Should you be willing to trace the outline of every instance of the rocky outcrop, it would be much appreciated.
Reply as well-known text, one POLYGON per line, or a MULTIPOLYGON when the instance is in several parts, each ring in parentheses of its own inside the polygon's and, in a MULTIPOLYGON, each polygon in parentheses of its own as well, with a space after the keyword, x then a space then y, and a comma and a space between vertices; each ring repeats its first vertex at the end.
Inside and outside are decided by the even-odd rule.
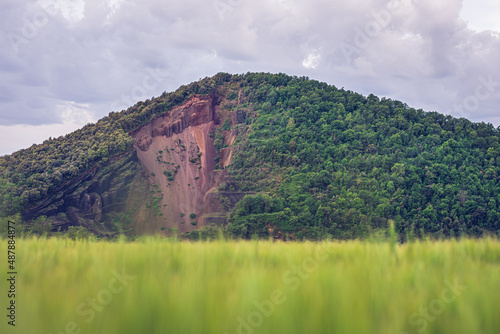
POLYGON ((41 215, 52 217, 51 221, 54 226, 83 225, 92 229, 92 224, 104 222, 106 214, 114 212, 131 212, 138 204, 130 200, 134 191, 142 193, 142 202, 146 189, 140 187, 140 182, 134 182, 141 174, 141 167, 134 150, 114 157, 108 161, 97 166, 62 186, 50 196, 41 201, 37 205, 27 209, 23 214, 23 220, 29 221, 41 215))
MULTIPOLYGON (((134 149, 121 155, 110 158, 62 186, 50 196, 44 199, 23 213, 23 219, 29 221, 41 215, 49 216, 53 225, 64 228, 71 225, 85 226, 96 232, 114 229, 111 221, 116 218, 130 220, 130 226, 139 234, 171 233, 172 231, 189 232, 207 224, 223 225, 226 221, 226 214, 246 193, 221 193, 217 189, 227 178, 227 170, 215 170, 216 165, 215 158, 219 157, 219 167, 223 168, 231 165, 232 147, 238 134, 238 129, 225 131, 225 143, 230 146, 216 153, 213 143, 214 134, 219 111, 220 98, 216 93, 205 96, 195 95, 184 103, 156 117, 147 124, 129 134, 135 139, 134 149)), ((244 123, 246 115, 243 111, 222 117, 231 117, 231 124, 244 123)))
POLYGON ((153 141, 153 138, 150 136, 146 134, 145 134, 137 140, 136 144, 139 149, 143 151, 147 151, 149 147, 153 141))
POLYGON ((218 102, 218 97, 214 94, 206 96, 194 96, 186 102, 155 118, 151 122, 135 131, 131 132, 132 136, 137 139, 136 146, 142 151, 147 151, 152 143, 154 137, 163 136, 168 138, 181 133, 190 126, 196 126, 212 122, 214 119, 215 108, 218 102))
POLYGON ((186 232, 196 229, 204 223, 200 219, 206 206, 205 195, 211 188, 211 178, 216 164, 213 160, 217 155, 213 146, 213 140, 210 134, 215 128, 215 115, 218 109, 218 98, 214 95, 194 96, 184 103, 157 117, 146 125, 131 133, 136 140, 137 155, 141 164, 148 174, 150 187, 154 191, 153 200, 144 208, 145 212, 152 212, 149 218, 135 225, 135 229, 148 233, 160 230, 166 231, 175 230, 186 232))

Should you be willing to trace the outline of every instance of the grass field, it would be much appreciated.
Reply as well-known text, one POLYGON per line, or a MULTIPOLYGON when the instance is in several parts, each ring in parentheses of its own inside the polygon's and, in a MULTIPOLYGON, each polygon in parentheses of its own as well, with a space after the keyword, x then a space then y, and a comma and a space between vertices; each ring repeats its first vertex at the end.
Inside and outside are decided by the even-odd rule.
MULTIPOLYGON (((76 241, 57 238, 16 240, 16 327, 8 325, 7 313, 9 282, 2 278, 0 333, 90 333, 229 333, 453 333, 500 333, 500 241, 491 239, 432 242, 419 242, 391 247, 389 243, 350 242, 294 243, 279 243, 252 241, 183 242, 152 238, 134 242, 76 241)), ((5 258, 0 267, 3 276, 7 276, 7 239, 2 239, 0 245, 5 258)))

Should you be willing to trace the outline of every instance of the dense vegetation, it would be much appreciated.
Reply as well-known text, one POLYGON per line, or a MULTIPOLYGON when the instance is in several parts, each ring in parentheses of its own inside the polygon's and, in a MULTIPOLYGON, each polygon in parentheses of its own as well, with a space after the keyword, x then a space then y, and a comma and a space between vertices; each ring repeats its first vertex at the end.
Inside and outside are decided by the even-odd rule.
POLYGON ((278 235, 287 238, 348 238, 365 237, 373 230, 386 228, 389 219, 393 219, 401 238, 429 233, 438 236, 481 235, 500 231, 500 131, 491 124, 479 123, 411 108, 404 103, 371 95, 367 97, 306 78, 261 73, 241 75, 218 74, 154 99, 141 102, 121 113, 113 113, 98 122, 73 133, 0 158, 0 212, 4 215, 15 214, 57 189, 60 185, 114 155, 131 149, 131 140, 127 133, 148 122, 155 116, 184 101, 193 94, 207 94, 216 91, 227 98, 222 105, 223 113, 244 113, 243 122, 221 122, 214 136, 214 146, 218 149, 225 148, 224 133, 236 129, 238 133, 231 166, 227 167, 231 179, 221 186, 222 190, 256 191, 260 194, 245 197, 232 212, 228 230, 232 235, 243 237, 278 235))
POLYGON ((220 74, 180 88, 172 93, 164 93, 158 98, 139 102, 125 111, 111 113, 94 124, 88 124, 81 129, 65 136, 46 140, 42 144, 18 151, 10 155, 0 157, 0 216, 8 216, 21 212, 27 207, 34 204, 39 200, 53 193, 64 183, 91 169, 99 163, 104 163, 111 157, 132 149, 133 138, 129 136, 129 132, 147 123, 155 116, 163 113, 174 106, 180 104, 193 94, 207 94, 212 92, 227 79, 229 75, 220 74))
POLYGON ((476 123, 436 113, 413 109, 398 101, 378 98, 372 95, 366 97, 315 81, 278 75, 249 75, 240 83, 252 109, 256 111, 248 136, 242 143, 231 167, 236 187, 245 190, 268 190, 271 194, 247 198, 239 204, 233 216, 233 231, 239 235, 264 234, 277 227, 285 233, 300 231, 299 235, 314 237, 330 234, 336 237, 362 237, 372 228, 386 227, 388 219, 394 218, 398 232, 402 235, 425 232, 448 236, 465 234, 479 236, 485 231, 498 231, 500 227, 500 132, 490 124, 476 123))
MULTIPOLYGON (((162 239, 146 239, 134 242, 102 242, 54 238, 18 239, 16 250, 17 264, 21 271, 17 283, 17 327, 8 326, 5 317, 0 324, 0 333, 204 333, 208 334, 259 333, 396 333, 400 334, 431 333, 498 333, 500 326, 499 307, 500 243, 492 239, 409 243, 391 248, 389 244, 354 241, 334 242, 276 243, 258 241, 244 242, 179 242, 162 239)), ((0 239, 0 249, 7 249, 7 239, 0 239)))

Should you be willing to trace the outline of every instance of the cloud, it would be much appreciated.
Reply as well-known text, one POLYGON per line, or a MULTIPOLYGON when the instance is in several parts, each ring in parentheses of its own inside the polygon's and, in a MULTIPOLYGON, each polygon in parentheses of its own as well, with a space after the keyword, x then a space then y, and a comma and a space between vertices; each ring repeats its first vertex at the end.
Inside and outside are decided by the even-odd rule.
POLYGON ((500 3, 496 0, 465 0, 462 10, 460 14, 461 18, 467 22, 469 28, 479 32, 490 30, 500 33, 500 23, 498 19, 500 16, 500 3))
POLYGON ((86 124, 93 121, 94 117, 87 111, 88 106, 75 104, 56 105, 61 115, 61 123, 41 125, 18 124, 12 125, 0 125, 0 156, 14 152, 21 148, 26 148, 34 144, 39 144, 50 137, 54 138, 74 131, 82 127, 86 124))
MULTIPOLYGON (((465 1, 464 10, 460 1, 360 0, 353 1, 243 0, 190 0, 166 3, 159 0, 132 1, 116 0, 99 1, 91 0, 72 2, 72 8, 61 6, 65 2, 58 0, 21 1, 5 0, 0 6, 0 124, 4 127, 0 137, 3 143, 8 142, 7 126, 43 126, 48 132, 53 125, 54 137, 64 123, 62 106, 77 105, 95 121, 116 108, 125 108, 123 100, 134 102, 130 97, 149 98, 220 71, 239 73, 251 71, 282 72, 309 77, 365 94, 371 93, 403 101, 414 107, 463 116, 457 109, 467 97, 474 96, 480 77, 493 76, 494 80, 500 81, 500 68, 495 66, 500 50, 500 37, 491 32, 474 30, 462 18, 470 0, 465 1), (149 69, 157 69, 170 74, 154 84, 143 85, 149 69)), ((465 113, 471 120, 500 123, 497 115, 500 98, 500 87, 479 103, 478 107, 465 113)), ((13 145, 1 146, 22 148, 21 144, 13 145)))
POLYGON ((313 52, 309 53, 307 57, 303 60, 302 64, 305 68, 309 69, 313 69, 317 68, 320 63, 321 56, 315 49, 313 52))

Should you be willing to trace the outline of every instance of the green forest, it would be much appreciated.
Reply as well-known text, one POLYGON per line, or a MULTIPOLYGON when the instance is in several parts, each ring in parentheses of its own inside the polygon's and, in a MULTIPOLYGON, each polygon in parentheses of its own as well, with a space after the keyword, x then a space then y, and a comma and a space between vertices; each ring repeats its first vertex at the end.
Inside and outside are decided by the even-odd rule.
POLYGON ((244 122, 219 122, 213 144, 218 150, 225 147, 223 132, 238 129, 232 164, 226 168, 230 177, 219 190, 256 192, 244 197, 231 212, 224 232, 232 237, 251 238, 255 236, 265 238, 279 233, 286 239, 344 239, 365 238, 378 230, 385 230, 392 220, 401 240, 429 235, 436 237, 482 236, 486 234, 498 234, 500 227, 500 127, 413 108, 402 102, 370 95, 365 96, 304 77, 289 76, 284 74, 250 73, 239 75, 221 73, 139 103, 122 112, 111 112, 107 117, 65 136, 59 137, 0 158, 0 214, 4 217, 12 217, 57 191, 61 185, 115 156, 132 150, 133 140, 128 133, 147 123, 154 117, 185 101, 192 95, 216 93, 225 97, 224 112, 245 113, 244 122))

